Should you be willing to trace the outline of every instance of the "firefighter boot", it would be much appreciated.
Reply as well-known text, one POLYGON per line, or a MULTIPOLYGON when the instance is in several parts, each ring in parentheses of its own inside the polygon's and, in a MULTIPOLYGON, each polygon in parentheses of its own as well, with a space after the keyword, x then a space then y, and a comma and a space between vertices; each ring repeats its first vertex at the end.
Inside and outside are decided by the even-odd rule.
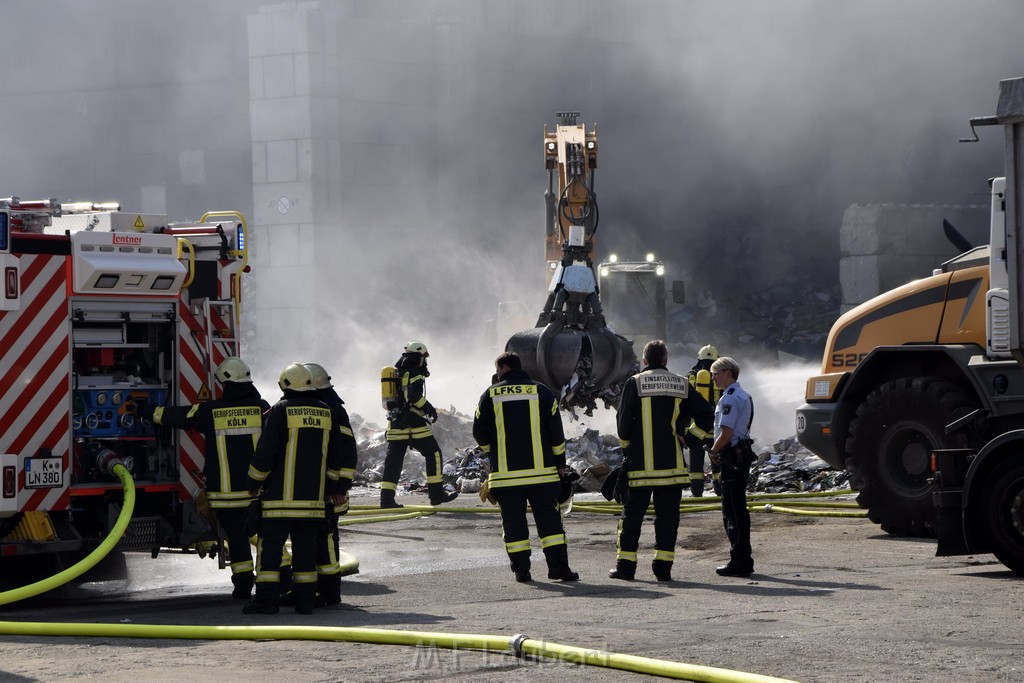
POLYGON ((567 545, 562 544, 544 549, 546 559, 548 567, 548 578, 554 580, 559 580, 565 582, 570 582, 579 580, 579 574, 571 570, 568 563, 567 554, 567 545))
POLYGON ((704 491, 704 479, 693 479, 690 483, 692 497, 697 498, 703 497, 704 491))
POLYGON ((279 612, 279 602, 280 598, 279 585, 275 582, 261 583, 256 585, 255 598, 242 607, 243 614, 275 614, 279 612))
POLYGON ((396 490, 381 489, 380 504, 380 508, 384 509, 395 508, 404 508, 402 504, 397 503, 395 499, 396 495, 396 490))
POLYGON ((316 598, 314 602, 314 607, 321 607, 339 604, 341 601, 340 595, 341 589, 341 579, 340 574, 335 574, 331 575, 324 575, 318 576, 316 591, 316 598))
POLYGON ((315 584, 309 583, 296 583, 293 588, 292 592, 295 600, 294 609, 297 614, 312 614, 315 601, 315 584))
POLYGON ((671 571, 673 563, 665 560, 653 560, 651 567, 656 579, 660 582, 667 582, 672 580, 671 571))
POLYGON ((626 581, 634 581, 637 563, 634 561, 619 559, 618 558, 615 569, 609 571, 609 577, 626 581))
POLYGON ((532 576, 530 570, 530 560, 529 553, 525 552, 521 552, 510 555, 510 567, 515 575, 515 580, 520 583, 526 583, 532 581, 532 576))
POLYGON ((254 583, 254 574, 251 572, 240 572, 232 575, 232 581, 233 585, 232 598, 242 600, 248 601, 251 596, 254 583))
POLYGON ((446 493, 442 484, 440 483, 430 483, 428 487, 429 502, 433 506, 449 502, 457 498, 459 494, 456 492, 450 493, 446 493))
POLYGON ((278 605, 254 600, 243 606, 242 611, 245 614, 275 614, 279 612, 279 608, 278 605))

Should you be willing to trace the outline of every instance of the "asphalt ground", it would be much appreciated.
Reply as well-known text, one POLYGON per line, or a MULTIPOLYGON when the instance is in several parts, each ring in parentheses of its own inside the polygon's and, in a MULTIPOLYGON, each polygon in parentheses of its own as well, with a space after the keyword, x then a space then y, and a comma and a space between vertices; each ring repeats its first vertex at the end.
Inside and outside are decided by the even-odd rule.
MULTIPOLYGON (((546 580, 539 545, 534 541, 534 582, 518 585, 509 571, 497 514, 441 513, 414 519, 343 527, 342 548, 359 559, 360 574, 343 578, 343 603, 302 617, 285 607, 278 615, 242 615, 240 603, 229 598, 229 576, 215 561, 182 554, 128 555, 125 575, 100 582, 88 581, 0 608, 0 621, 138 624, 331 626, 505 636, 520 634, 546 642, 748 672, 802 681, 1024 681, 1022 610, 1024 583, 989 555, 936 559, 933 541, 890 537, 865 519, 754 513, 752 538, 757 572, 748 579, 718 577, 713 570, 727 558, 727 545, 719 512, 684 514, 672 583, 657 583, 648 568, 653 552, 653 522, 645 522, 636 582, 620 582, 606 576, 614 565, 616 517, 576 509, 566 518, 570 560, 582 579, 570 585, 546 580)), ((558 681, 654 681, 653 677, 605 668, 477 650, 343 642, 268 640, 183 640, 5 635, 0 636, 0 681, 102 680, 107 681, 434 681, 535 681, 540 675, 558 681)), ((449 504, 488 507, 470 493, 449 504)), ((375 492, 361 491, 354 503, 374 503, 375 492)), ((423 496, 402 495, 399 501, 426 504, 423 496)))

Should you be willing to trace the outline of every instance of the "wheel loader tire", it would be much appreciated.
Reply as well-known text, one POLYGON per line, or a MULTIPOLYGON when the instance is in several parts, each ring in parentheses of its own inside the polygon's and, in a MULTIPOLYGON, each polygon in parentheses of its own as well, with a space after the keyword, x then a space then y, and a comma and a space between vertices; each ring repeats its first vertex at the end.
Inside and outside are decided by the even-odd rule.
POLYGON ((846 442, 847 464, 851 477, 851 483, 859 492, 857 502, 868 511, 868 517, 889 534, 933 537, 937 535, 937 513, 932 501, 933 486, 930 482, 930 452, 935 449, 968 447, 967 433, 946 434, 946 425, 978 407, 977 399, 960 385, 942 378, 925 377, 899 379, 882 385, 869 394, 858 408, 846 442))
POLYGON ((991 473, 982 489, 982 496, 978 502, 985 507, 982 517, 987 521, 986 527, 992 551, 1001 562, 1018 575, 1024 575, 1024 459, 1018 458, 1004 461, 991 473))

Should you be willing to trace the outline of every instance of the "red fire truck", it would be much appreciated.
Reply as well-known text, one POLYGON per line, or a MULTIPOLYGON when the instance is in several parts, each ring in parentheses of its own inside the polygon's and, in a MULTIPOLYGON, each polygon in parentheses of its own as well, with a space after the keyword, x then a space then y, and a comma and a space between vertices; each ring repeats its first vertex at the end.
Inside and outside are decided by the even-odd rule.
POLYGON ((215 538, 215 531, 201 509, 203 455, 201 435, 160 428, 137 416, 135 407, 146 402, 190 404, 217 393, 212 370, 227 356, 239 355, 238 315, 243 273, 248 272, 245 219, 236 212, 210 212, 195 222, 173 223, 159 215, 122 212, 117 204, 60 203, 55 200, 22 201, 15 197, 0 200, 0 266, 5 284, 0 309, 0 577, 21 561, 48 558, 64 563, 97 545, 107 535, 119 512, 123 493, 109 466, 119 461, 133 474, 137 505, 119 548, 158 554, 162 548, 185 548, 215 538))

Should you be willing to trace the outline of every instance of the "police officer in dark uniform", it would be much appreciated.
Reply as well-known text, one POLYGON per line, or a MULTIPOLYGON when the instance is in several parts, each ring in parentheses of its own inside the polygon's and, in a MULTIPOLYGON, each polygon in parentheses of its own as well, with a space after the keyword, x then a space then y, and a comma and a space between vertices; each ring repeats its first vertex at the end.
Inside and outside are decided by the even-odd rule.
POLYGON ((624 455, 623 465, 616 483, 616 499, 624 505, 618 531, 616 567, 608 573, 612 579, 634 580, 637 563, 637 553, 642 522, 652 498, 654 502, 656 549, 652 570, 658 581, 670 581, 680 518, 679 507, 683 489, 690 481, 683 454, 682 437, 692 420, 700 429, 710 430, 713 422, 713 412, 709 403, 690 387, 686 379, 667 370, 668 350, 663 340, 653 340, 646 345, 643 352, 644 371, 626 380, 617 413, 617 432, 624 455))
POLYGON ((152 420, 156 424, 174 428, 196 430, 204 435, 204 474, 207 500, 228 543, 234 598, 248 600, 251 596, 254 580, 254 564, 245 522, 247 508, 253 499, 247 488, 247 472, 263 427, 263 415, 270 407, 252 382, 250 369, 240 358, 231 356, 220 363, 214 373, 223 390, 221 397, 182 407, 171 406, 160 407, 147 404, 138 406, 138 415, 152 420))
POLYGON ((270 409, 249 471, 248 488, 255 497, 262 488, 259 553, 255 598, 242 609, 247 614, 259 613, 270 614, 278 612, 280 600, 279 570, 284 542, 291 536, 293 560, 293 590, 296 613, 312 614, 317 579, 316 562, 317 539, 323 529, 325 514, 325 498, 335 502, 348 491, 350 480, 342 480, 340 474, 343 456, 340 433, 334 424, 331 408, 315 397, 312 374, 304 365, 294 363, 283 369, 278 383, 285 395, 270 409))
POLYGON ((720 463, 722 474, 722 508, 724 525, 731 545, 729 563, 715 569, 719 575, 746 577, 754 572, 750 539, 750 516, 746 504, 746 490, 751 466, 755 458, 749 437, 753 416, 753 401, 737 381, 740 369, 734 358, 723 356, 716 360, 711 368, 715 386, 724 391, 715 411, 715 442, 707 451, 713 462, 720 463))
MULTIPOLYGON (((691 480, 690 488, 693 497, 702 497, 704 492, 704 471, 705 447, 713 444, 713 434, 691 423, 684 437, 689 457, 689 468, 691 480)), ((710 366, 720 355, 713 345, 707 344, 698 351, 697 361, 687 376, 690 386, 708 401, 714 409, 722 392, 715 387, 711 377, 710 366)), ((712 464, 713 489, 716 496, 721 494, 719 466, 712 464)))
POLYGON ((473 425, 474 438, 490 459, 491 471, 487 484, 500 509, 505 546, 516 580, 521 583, 531 581, 529 531, 526 514, 527 506, 531 507, 547 565, 549 580, 576 581, 580 576, 569 568, 566 541, 558 500, 562 488, 560 479, 566 471, 564 434, 556 397, 548 387, 532 380, 523 369, 518 354, 507 352, 497 358, 495 382, 480 398, 473 425))
MULTIPOLYGON (((336 495, 338 504, 328 501, 325 510, 325 528, 319 536, 317 546, 317 589, 316 606, 326 606, 340 603, 341 579, 341 567, 339 561, 339 539, 338 522, 339 516, 348 512, 349 502, 347 496, 336 495)), ((313 376, 314 395, 331 409, 333 423, 340 434, 343 454, 339 482, 347 480, 349 488, 353 479, 357 462, 357 448, 349 417, 343 401, 334 388, 327 370, 317 363, 304 363, 313 376)))
POLYGON ((414 340, 409 342, 396 365, 397 377, 398 406, 388 414, 389 422, 386 437, 388 447, 382 476, 380 508, 399 508, 404 507, 395 501, 397 485, 403 466, 406 450, 411 447, 423 455, 426 462, 428 497, 432 506, 452 501, 458 496, 458 492, 446 493, 443 487, 442 460, 441 450, 432 432, 431 424, 437 420, 437 411, 426 398, 425 381, 430 374, 427 368, 428 351, 424 343, 414 340))

